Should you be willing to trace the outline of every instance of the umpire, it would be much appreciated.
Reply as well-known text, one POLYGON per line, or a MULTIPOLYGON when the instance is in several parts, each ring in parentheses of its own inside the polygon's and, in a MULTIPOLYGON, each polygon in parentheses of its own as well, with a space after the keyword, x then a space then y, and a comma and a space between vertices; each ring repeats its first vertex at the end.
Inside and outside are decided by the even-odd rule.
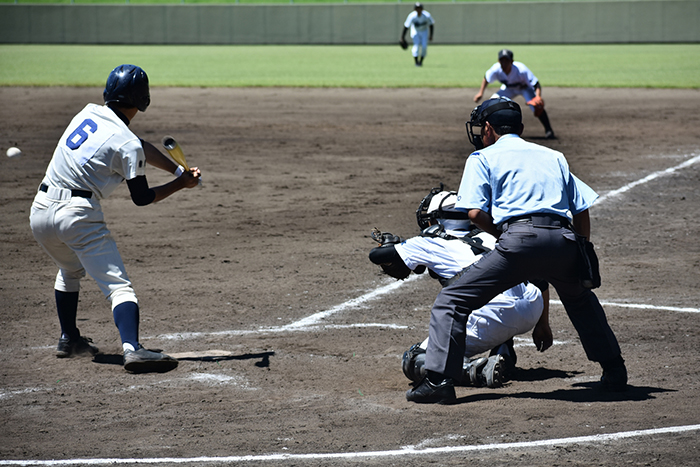
POLYGON ((624 391, 627 387, 627 372, 616 337, 607 322, 604 310, 593 292, 580 284, 579 249, 576 239, 576 233, 588 238, 590 231, 589 208, 598 196, 593 190, 570 173, 564 154, 520 139, 523 128, 520 106, 509 99, 498 98, 485 101, 473 111, 467 129, 470 140, 477 150, 468 157, 458 193, 456 207, 467 211, 474 224, 499 238, 496 248, 470 267, 457 282, 441 290, 432 308, 425 365, 427 376, 419 385, 406 393, 407 400, 422 403, 449 403, 455 399, 454 382, 461 375, 467 318, 471 311, 482 307, 497 294, 519 283, 529 280, 545 291, 550 283, 556 290, 572 323, 576 330, 589 360, 599 362, 603 370, 600 385, 606 391, 624 391), (481 128, 480 135, 474 135, 474 128, 481 128))

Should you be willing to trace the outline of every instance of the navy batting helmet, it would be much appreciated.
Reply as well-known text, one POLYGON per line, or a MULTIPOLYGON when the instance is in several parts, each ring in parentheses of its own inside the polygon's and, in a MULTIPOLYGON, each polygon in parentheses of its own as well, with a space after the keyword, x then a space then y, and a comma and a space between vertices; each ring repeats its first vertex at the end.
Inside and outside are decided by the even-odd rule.
POLYGON ((115 102, 127 107, 135 107, 140 111, 144 112, 150 103, 150 98, 148 77, 144 70, 139 67, 134 65, 125 64, 117 67, 113 70, 108 77, 103 96, 105 104, 115 102))
POLYGON ((506 98, 495 98, 485 101, 474 109, 471 114, 470 121, 466 125, 469 140, 477 150, 484 148, 480 132, 477 134, 474 133, 474 127, 483 127, 487 121, 494 127, 509 126, 517 130, 522 123, 522 116, 520 106, 515 102, 506 98))

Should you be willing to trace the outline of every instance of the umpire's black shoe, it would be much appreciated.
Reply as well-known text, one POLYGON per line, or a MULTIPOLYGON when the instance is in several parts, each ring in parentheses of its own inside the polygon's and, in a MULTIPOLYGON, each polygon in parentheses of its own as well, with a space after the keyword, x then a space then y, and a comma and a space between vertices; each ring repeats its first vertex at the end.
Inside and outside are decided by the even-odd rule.
POLYGON ((124 350, 124 369, 129 372, 134 373, 139 373, 156 372, 160 373, 172 370, 177 367, 179 362, 174 358, 162 353, 148 350, 139 345, 138 349, 134 350, 124 350))
POLYGON ((66 337, 62 336, 59 340, 57 348, 56 355, 59 358, 67 358, 77 356, 95 356, 99 351, 97 347, 91 344, 92 340, 89 338, 81 336, 74 338, 66 337))
POLYGON ((600 387, 603 391, 610 392, 623 392, 627 391, 628 387, 627 383, 628 379, 626 367, 623 364, 623 366, 610 369, 604 370, 600 381, 600 387))
POLYGON ((426 376, 419 385, 412 389, 406 392, 406 397, 408 401, 412 401, 418 403, 432 403, 447 404, 455 401, 456 397, 453 379, 445 378, 440 383, 434 384, 426 376))

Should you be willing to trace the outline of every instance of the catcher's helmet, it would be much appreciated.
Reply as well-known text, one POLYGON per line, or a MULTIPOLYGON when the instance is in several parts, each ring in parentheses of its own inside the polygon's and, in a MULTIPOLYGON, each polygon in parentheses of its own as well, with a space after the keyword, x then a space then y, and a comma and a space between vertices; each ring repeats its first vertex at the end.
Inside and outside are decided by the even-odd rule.
POLYGON ((471 114, 470 121, 465 123, 470 143, 474 144, 476 151, 484 147, 481 134, 475 134, 474 127, 480 128, 487 122, 494 126, 510 126, 514 128, 519 128, 522 123, 522 116, 520 106, 515 102, 506 98, 499 97, 485 101, 474 109, 471 114))
POLYGON ((436 224, 442 225, 449 230, 470 230, 473 226, 469 220, 467 212, 456 210, 454 206, 457 199, 457 193, 453 191, 445 191, 442 184, 437 188, 433 188, 430 192, 421 202, 416 212, 417 220, 419 226, 423 231, 430 226, 436 224))
POLYGON ((113 70, 108 77, 103 94, 105 104, 115 102, 127 107, 135 107, 140 111, 144 112, 150 103, 150 97, 148 77, 144 70, 139 67, 134 65, 125 64, 117 67, 113 70))

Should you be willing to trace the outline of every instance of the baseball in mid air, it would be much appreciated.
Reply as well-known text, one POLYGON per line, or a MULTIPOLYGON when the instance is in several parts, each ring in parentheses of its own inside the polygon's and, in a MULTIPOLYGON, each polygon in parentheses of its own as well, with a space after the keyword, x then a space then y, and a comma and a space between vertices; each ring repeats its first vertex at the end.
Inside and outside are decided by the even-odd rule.
POLYGON ((6 153, 8 157, 13 158, 21 156, 22 153, 20 149, 16 147, 11 147, 9 148, 8 148, 6 153))

